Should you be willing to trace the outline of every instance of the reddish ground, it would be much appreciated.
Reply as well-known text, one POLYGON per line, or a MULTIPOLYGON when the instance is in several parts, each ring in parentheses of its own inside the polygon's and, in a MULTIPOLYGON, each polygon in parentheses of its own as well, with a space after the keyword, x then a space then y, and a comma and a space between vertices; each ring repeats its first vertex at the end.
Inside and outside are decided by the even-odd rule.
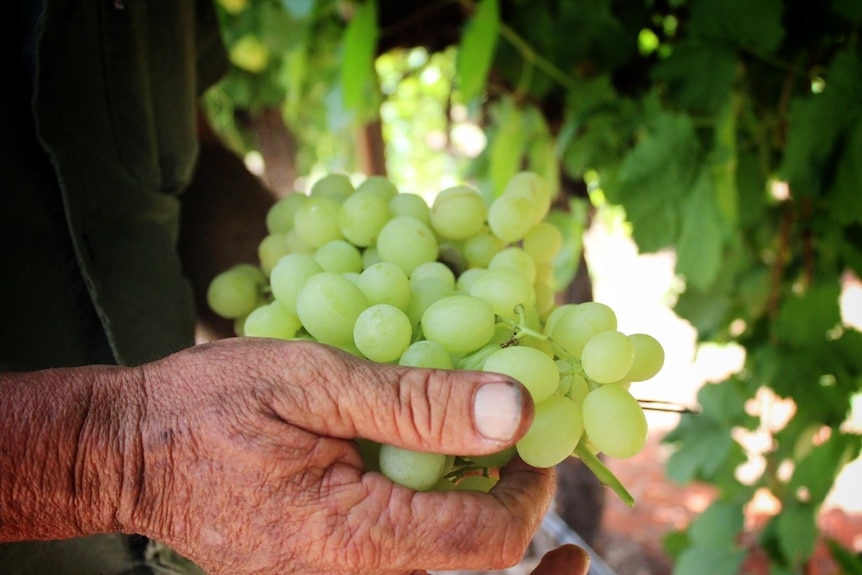
MULTIPOLYGON (((637 502, 633 508, 628 508, 611 494, 607 499, 603 533, 596 545, 597 551, 619 575, 666 575, 671 573, 671 564, 662 547, 663 537, 669 532, 683 527, 712 501, 714 493, 708 486, 694 485, 682 487, 667 480, 662 470, 668 454, 666 448, 653 439, 644 452, 632 459, 622 462, 610 463, 611 468, 633 494, 637 502)), ((862 512, 842 509, 840 505, 825 509, 820 520, 821 535, 836 539, 849 549, 859 552, 862 548, 862 512)), ((763 554, 754 545, 757 531, 765 522, 771 509, 769 499, 756 503, 746 519, 746 543, 752 550, 739 575, 768 575, 768 566, 763 554)), ((840 572, 825 545, 820 543, 806 570, 805 575, 836 575, 840 572)), ((862 486, 858 487, 855 497, 862 497, 862 486)))

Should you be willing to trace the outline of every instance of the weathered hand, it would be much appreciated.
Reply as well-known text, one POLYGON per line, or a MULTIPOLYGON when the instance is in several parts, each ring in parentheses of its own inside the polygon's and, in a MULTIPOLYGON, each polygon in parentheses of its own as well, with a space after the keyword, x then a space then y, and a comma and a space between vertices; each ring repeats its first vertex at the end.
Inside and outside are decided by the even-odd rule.
MULTIPOLYGON (((378 473, 366 473, 352 438, 361 437, 414 449, 461 454, 492 453, 509 444, 525 432, 532 418, 532 404, 522 386, 497 374, 410 369, 369 363, 320 344, 242 338, 198 346, 142 368, 145 408, 138 420, 127 424, 139 430, 139 440, 126 456, 124 483, 117 518, 123 528, 160 539, 214 574, 412 573, 427 569, 494 569, 517 563, 548 507, 554 490, 554 471, 534 469, 516 460, 504 469, 500 481, 490 494, 464 492, 418 493, 394 484, 378 473), (473 410, 477 395, 493 407, 473 410)), ((535 573, 542 575, 582 572, 583 556, 564 548, 535 573)))

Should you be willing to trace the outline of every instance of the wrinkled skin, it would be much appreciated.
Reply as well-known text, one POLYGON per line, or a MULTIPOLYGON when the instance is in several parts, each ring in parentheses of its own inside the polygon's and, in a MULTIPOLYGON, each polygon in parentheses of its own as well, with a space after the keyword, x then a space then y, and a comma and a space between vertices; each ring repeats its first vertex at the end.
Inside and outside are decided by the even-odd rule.
MULTIPOLYGON (((311 574, 419 574, 438 569, 499 569, 519 562, 550 503, 554 488, 554 471, 531 468, 517 459, 503 470, 501 480, 490 494, 474 492, 420 493, 394 484, 378 473, 363 473, 363 464, 352 438, 361 437, 414 449, 461 454, 495 452, 523 435, 532 419, 532 405, 523 387, 497 374, 424 370, 375 365, 322 345, 243 338, 202 345, 140 368, 141 406, 123 436, 138 435, 124 454, 124 476, 117 518, 124 530, 140 532, 169 544, 214 575, 293 573, 311 574), (478 432, 471 405, 477 389, 488 381, 510 384, 520 415, 507 440, 488 439, 478 432)), ((567 545, 547 555, 534 575, 585 574, 589 558, 580 548, 567 545)))

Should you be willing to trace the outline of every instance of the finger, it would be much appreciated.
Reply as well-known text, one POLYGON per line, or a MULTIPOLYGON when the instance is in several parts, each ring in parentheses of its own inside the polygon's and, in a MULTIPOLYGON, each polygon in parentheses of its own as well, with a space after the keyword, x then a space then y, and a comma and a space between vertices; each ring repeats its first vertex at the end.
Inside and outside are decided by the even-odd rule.
POLYGON ((544 555, 538 566, 531 573, 531 575, 585 575, 589 572, 590 558, 588 553, 581 547, 571 544, 567 544, 553 550, 544 555))
POLYGON ((360 504, 349 510, 344 527, 354 533, 364 531, 371 541, 365 542, 386 565, 407 571, 412 569, 445 570, 466 569, 481 570, 504 569, 520 562, 528 545, 549 507, 554 491, 555 480, 553 469, 535 469, 517 460, 504 469, 500 480, 490 493, 470 492, 434 492, 420 493, 392 484, 378 474, 365 474, 362 479, 368 494, 360 504), (372 521, 374 529, 361 529, 372 521))
POLYGON ((368 362, 324 345, 295 342, 291 344, 289 366, 279 368, 296 381, 315 383, 282 387, 273 397, 277 414, 293 423, 320 434, 338 437, 360 437, 416 450, 463 455, 492 453, 510 445, 524 434, 532 421, 533 405, 528 392, 519 382, 498 374, 411 368, 368 362))

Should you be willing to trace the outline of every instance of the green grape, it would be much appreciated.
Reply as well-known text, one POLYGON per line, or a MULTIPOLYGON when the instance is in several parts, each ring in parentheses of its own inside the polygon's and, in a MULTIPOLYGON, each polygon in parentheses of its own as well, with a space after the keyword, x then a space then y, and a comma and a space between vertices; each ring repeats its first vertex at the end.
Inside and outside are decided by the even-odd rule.
POLYGON ((419 491, 426 491, 431 489, 445 473, 447 455, 414 451, 386 444, 380 446, 379 459, 379 469, 386 477, 395 483, 419 491))
POLYGON ((376 246, 369 246, 362 251, 362 257, 363 269, 366 269, 377 263, 381 262, 378 251, 376 246))
POLYGON ((319 247, 314 254, 314 260, 319 264, 323 271, 327 271, 342 274, 350 272, 359 273, 362 269, 362 257, 360 251, 352 244, 344 240, 333 240, 319 247))
POLYGON ((493 201, 488 211, 488 223, 493 233, 505 243, 513 243, 521 240, 526 234, 535 222, 535 216, 536 208, 529 197, 514 195, 503 195, 493 201))
POLYGON ((554 289, 549 285, 543 282, 537 282, 532 286, 535 294, 535 307, 538 314, 543 317, 553 309, 556 302, 556 294, 554 289))
POLYGON ((302 241, 313 248, 317 248, 330 241, 343 239, 338 223, 338 216, 340 205, 336 200, 326 196, 311 196, 299 206, 294 217, 294 230, 302 241))
POLYGON ((285 234, 285 242, 288 248, 288 253, 314 254, 315 249, 307 244, 302 240, 294 229, 292 229, 285 234))
POLYGON ((373 244, 382 228, 390 218, 390 213, 387 200, 379 194, 367 189, 359 190, 349 197, 341 204, 338 215, 338 222, 339 228, 344 237, 353 244, 360 247, 366 247, 373 244))
POLYGON ((555 283, 555 276, 553 264, 550 262, 536 262, 536 274, 535 283, 544 283, 552 287, 555 283))
POLYGON ((578 306, 579 304, 569 303, 556 307, 546 316, 544 330, 546 334, 550 334, 559 318, 578 306))
POLYGON ((399 359, 399 365, 411 367, 415 367, 439 369, 453 369, 453 362, 451 356, 442 346, 435 342, 427 340, 419 340, 409 345, 399 359))
POLYGON ((455 491, 475 491, 484 493, 488 493, 495 486, 498 481, 498 479, 482 475, 470 475, 462 478, 455 486, 455 491))
POLYGON ((384 176, 377 175, 373 175, 366 178, 357 188, 356 192, 370 192, 379 196, 388 202, 392 198, 398 195, 398 189, 389 179, 384 176))
MULTIPOLYGON (((359 280, 360 274, 356 272, 344 272, 340 274, 358 287, 359 287, 359 280)), ((370 306, 370 301, 369 304, 370 306)))
POLYGON ((592 390, 583 401, 582 411, 585 431, 595 448, 611 457, 623 459, 634 456, 642 450, 646 442, 648 430, 647 421, 642 409, 635 398, 625 389, 616 385, 605 385, 592 390))
POLYGON ((546 180, 537 174, 525 171, 515 174, 507 183, 503 191, 503 196, 511 196, 528 198, 530 203, 533 207, 533 221, 530 223, 537 223, 543 220, 549 211, 552 200, 551 194, 551 190, 546 180))
POLYGON ((571 455, 583 434, 584 424, 580 407, 568 397, 553 395, 535 405, 533 422, 527 432, 516 444, 518 455, 527 463, 535 467, 546 468, 555 466, 571 455))
POLYGON ((558 254, 562 247, 563 243, 562 232, 555 226, 547 222, 541 221, 531 228, 527 233, 522 242, 523 249, 537 262, 549 262, 558 254))
POLYGON ((470 462, 478 466, 486 468, 500 468, 506 465, 517 453, 515 446, 511 446, 503 450, 487 455, 476 456, 472 455, 467 457, 470 462))
POLYGON ((289 248, 287 244, 285 234, 276 233, 267 235, 258 245, 258 258, 261 270, 268 276, 280 258, 289 253, 289 248))
POLYGON ((421 325, 425 338, 438 343, 451 354, 466 354, 479 349, 490 341, 495 332, 495 320, 493 308, 488 302, 474 296, 455 294, 436 301, 427 308, 422 316, 421 325))
POLYGON ((302 326, 298 318, 279 302, 275 301, 257 308, 248 315, 243 324, 243 335, 249 337, 264 337, 288 340, 293 338, 302 326))
POLYGON ((400 266, 405 273, 409 276, 417 266, 423 263, 436 260, 438 253, 438 243, 433 231, 425 224, 414 218, 406 216, 400 216, 390 220, 380 231, 377 242, 377 249, 381 260, 393 263, 400 266))
POLYGON ((323 271, 321 267, 314 258, 307 254, 288 254, 280 259, 270 274, 270 287, 274 298, 292 313, 296 315, 296 300, 299 292, 309 278, 323 271))
POLYGON ((250 264, 239 264, 220 273, 210 282, 207 292, 207 302, 210 308, 219 316, 230 319, 234 319, 246 316, 258 306, 262 286, 266 284, 266 279, 260 269, 250 264))
POLYGON ((476 278, 470 289, 470 295, 480 298, 492 304, 495 314, 504 318, 517 319, 518 315, 515 310, 516 306, 531 307, 535 304, 536 296, 533 287, 528 280, 515 269, 501 267, 497 269, 489 269, 476 278))
POLYGON ((473 267, 486 268, 490 263, 492 258, 504 248, 506 244, 499 238, 489 231, 480 231, 480 232, 466 239, 463 244, 463 250, 464 256, 468 264, 473 267))
POLYGON ((589 392, 591 391, 587 380, 581 375, 577 373, 572 373, 567 376, 569 379, 569 388, 565 394, 569 398, 579 405, 582 405, 584 400, 589 392))
POLYGON ((515 247, 510 247, 502 250, 492 257, 487 269, 504 268, 511 268, 516 270, 532 284, 536 278, 536 263, 528 253, 521 248, 515 247))
POLYGON ((411 193, 399 193, 389 200, 388 207, 392 217, 405 216, 409 216, 421 221, 427 225, 431 226, 430 209, 427 203, 421 196, 411 193))
POLYGON ((431 208, 431 224, 436 233, 441 237, 456 240, 463 240, 479 232, 484 225, 487 213, 487 206, 478 191, 466 185, 460 185, 443 190, 437 195, 431 208))
POLYGON ((406 311, 411 297, 410 284, 407 276, 402 269, 393 263, 385 262, 377 262, 364 269, 359 276, 357 284, 366 296, 370 304, 378 304, 383 303, 391 305, 406 311))
POLYGON ((332 199, 338 203, 342 202, 354 192, 354 188, 348 176, 344 174, 337 173, 333 173, 324 176, 315 182, 310 191, 311 197, 326 197, 332 199))
POLYGON ((369 307, 360 313, 354 325, 353 332, 354 343, 359 350, 368 359, 382 363, 386 363, 398 360, 410 344, 412 337, 412 325, 405 313, 396 307, 386 304, 377 304, 369 307))
POLYGON ((620 380, 625 377, 631 367, 634 356, 634 346, 626 335, 616 330, 611 330, 598 333, 588 340, 583 349, 581 359, 584 372, 592 380, 599 383, 612 383, 620 380))
POLYGON ((528 390, 534 402, 538 403, 551 396, 557 389, 559 385, 560 375, 556 364, 553 359, 541 351, 528 346, 509 346, 495 352, 489 356, 482 367, 482 371, 500 373, 511 377, 521 382, 528 390))
POLYGON ((298 193, 290 193, 279 200, 269 208, 265 218, 266 227, 269 233, 286 233, 293 229, 295 214, 299 206, 308 198, 304 194, 298 193))
POLYGON ((645 381, 655 376, 661 369, 664 363, 665 354, 662 345, 653 337, 647 334, 636 333, 628 336, 634 348, 634 356, 632 365, 628 372, 622 379, 630 381, 645 381))
POLYGON ((416 267, 410 277, 410 281, 411 285, 423 279, 431 277, 440 278, 451 290, 455 290, 455 278, 454 274, 450 268, 441 262, 433 261, 435 262, 426 262, 416 267))
POLYGON ((487 271, 485 268, 471 268, 464 271, 457 277, 455 288, 457 292, 469 294, 472 287, 476 280, 487 271))
POLYGON ((298 316, 306 330, 319 341, 339 346, 353 343, 353 327, 359 315, 368 305, 367 299, 359 288, 344 276, 330 272, 322 272, 309 278, 297 296, 296 305, 298 316))
POLYGON ((423 315, 430 305, 439 300, 453 294, 454 288, 447 280, 437 277, 430 277, 410 283, 410 300, 407 307, 406 312, 414 327, 418 328, 423 315))
POLYGON ((616 314, 606 305, 596 302, 587 302, 566 308, 556 317, 550 316, 546 324, 545 333, 555 342, 575 357, 580 357, 584 347, 588 340, 598 333, 605 331, 616 330, 617 324, 616 314))

